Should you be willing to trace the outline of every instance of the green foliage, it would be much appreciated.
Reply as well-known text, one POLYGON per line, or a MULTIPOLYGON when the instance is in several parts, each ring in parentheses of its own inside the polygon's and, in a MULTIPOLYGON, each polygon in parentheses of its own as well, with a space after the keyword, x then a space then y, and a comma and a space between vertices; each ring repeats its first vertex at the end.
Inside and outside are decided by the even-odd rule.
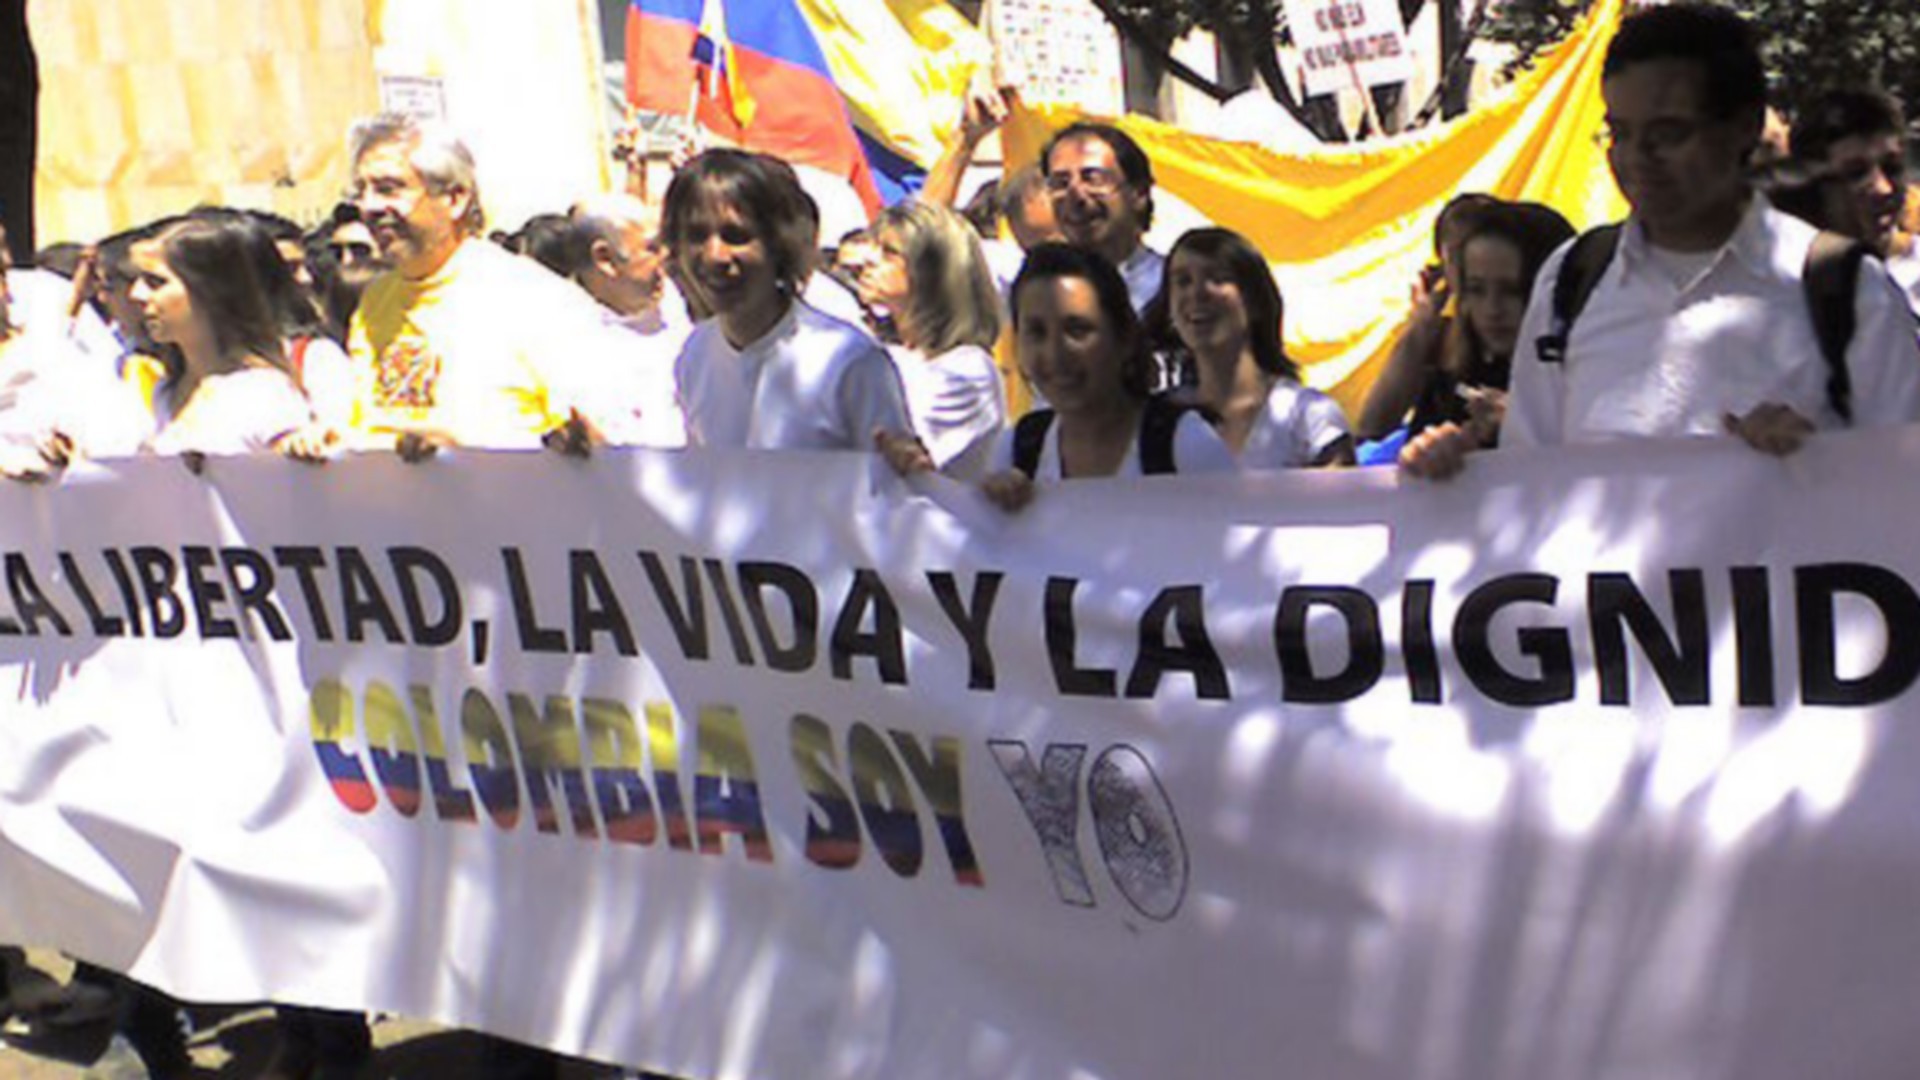
POLYGON ((1859 0, 1743 0, 1735 5, 1764 28, 1767 63, 1772 76, 1775 103, 1789 114, 1827 90, 1848 86, 1874 85, 1889 90, 1909 106, 1909 113, 1920 108, 1920 6, 1909 2, 1872 3, 1859 0))
POLYGON ((1174 42, 1194 28, 1204 28, 1224 39, 1233 39, 1272 25, 1279 0, 1113 0, 1111 6, 1133 24, 1162 43, 1174 42))
MULTIPOLYGON (((1858 0, 1736 0, 1730 5, 1754 21, 1759 28, 1772 83, 1774 103, 1789 115, 1824 92, 1837 87, 1873 85, 1890 91, 1908 104, 1910 113, 1920 112, 1920 6, 1904 0, 1877 2, 1858 0)), ((1488 37, 1515 45, 1522 63, 1565 36, 1591 0, 1503 0, 1488 27, 1488 37)))

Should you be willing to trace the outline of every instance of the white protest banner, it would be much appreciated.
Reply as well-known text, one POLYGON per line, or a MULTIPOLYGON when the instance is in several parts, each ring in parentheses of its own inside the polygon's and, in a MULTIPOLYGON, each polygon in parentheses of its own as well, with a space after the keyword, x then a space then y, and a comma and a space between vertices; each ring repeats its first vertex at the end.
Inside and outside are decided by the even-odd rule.
POLYGON ((1316 95, 1403 82, 1414 77, 1414 67, 1398 5, 1394 0, 1282 0, 1299 58, 1306 94, 1316 95))
POLYGON ((1920 736, 1913 683, 1920 670, 1920 431, 1824 438, 1783 462, 1722 440, 1477 459, 1457 484, 1405 486, 1389 472, 1068 482, 1011 519, 948 484, 906 485, 857 455, 455 455, 414 467, 371 457, 314 469, 276 460, 214 460, 200 478, 166 460, 83 466, 53 486, 0 488, 0 939, 55 945, 196 1000, 279 1000, 418 1015, 686 1077, 1359 1078, 1850 1077, 1889 1075, 1920 1055, 1920 736))

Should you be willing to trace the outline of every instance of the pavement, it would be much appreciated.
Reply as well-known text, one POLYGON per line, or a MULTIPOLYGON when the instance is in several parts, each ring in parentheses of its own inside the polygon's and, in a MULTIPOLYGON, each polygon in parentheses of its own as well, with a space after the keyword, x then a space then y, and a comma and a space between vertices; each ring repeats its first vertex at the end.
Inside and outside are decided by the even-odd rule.
MULTIPOLYGON (((145 1080, 147 1073, 123 1041, 114 1039, 110 1020, 60 1029, 31 1025, 13 1017, 0 1026, 0 1080, 145 1080)), ((482 1041, 475 1033, 404 1018, 380 1017, 372 1024, 376 1060, 362 1075, 372 1080, 445 1080, 476 1075, 482 1041)), ((195 1064, 195 1080, 254 1080, 266 1066, 277 1044, 273 1010, 264 1006, 190 1008, 193 1030, 189 1045, 195 1064)), ((72 965, 57 955, 29 949, 29 964, 52 981, 63 984, 71 977, 72 965)), ((584 1062, 568 1062, 561 1072, 561 1080, 613 1080, 618 1071, 584 1062)))

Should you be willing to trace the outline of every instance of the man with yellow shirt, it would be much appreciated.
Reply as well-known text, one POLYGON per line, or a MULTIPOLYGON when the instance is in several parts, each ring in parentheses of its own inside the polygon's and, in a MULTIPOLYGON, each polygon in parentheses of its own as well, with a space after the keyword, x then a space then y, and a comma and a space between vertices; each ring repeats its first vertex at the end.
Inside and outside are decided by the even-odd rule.
POLYGON ((394 448, 411 457, 440 446, 514 448, 539 446, 543 435, 566 424, 581 404, 593 400, 593 383, 620 363, 617 340, 606 332, 591 300, 575 286, 481 239, 484 223, 472 154, 459 140, 441 129, 403 117, 385 116, 360 124, 353 137, 353 198, 391 270, 370 285, 349 327, 353 400, 346 431, 310 430, 286 440, 285 449, 298 458, 321 458, 331 447, 394 448))

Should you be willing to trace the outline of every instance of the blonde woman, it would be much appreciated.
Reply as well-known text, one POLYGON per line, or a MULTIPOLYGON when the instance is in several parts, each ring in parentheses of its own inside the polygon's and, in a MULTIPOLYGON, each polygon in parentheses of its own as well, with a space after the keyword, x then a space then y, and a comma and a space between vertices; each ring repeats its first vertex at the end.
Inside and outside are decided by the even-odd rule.
POLYGON ((999 295, 976 233, 959 214, 940 206, 909 201, 883 210, 873 230, 882 255, 860 275, 862 300, 891 314, 902 344, 889 348, 900 375, 913 427, 935 468, 958 479, 983 479, 993 443, 1007 422, 1004 389, 991 351, 1000 331, 999 295))

